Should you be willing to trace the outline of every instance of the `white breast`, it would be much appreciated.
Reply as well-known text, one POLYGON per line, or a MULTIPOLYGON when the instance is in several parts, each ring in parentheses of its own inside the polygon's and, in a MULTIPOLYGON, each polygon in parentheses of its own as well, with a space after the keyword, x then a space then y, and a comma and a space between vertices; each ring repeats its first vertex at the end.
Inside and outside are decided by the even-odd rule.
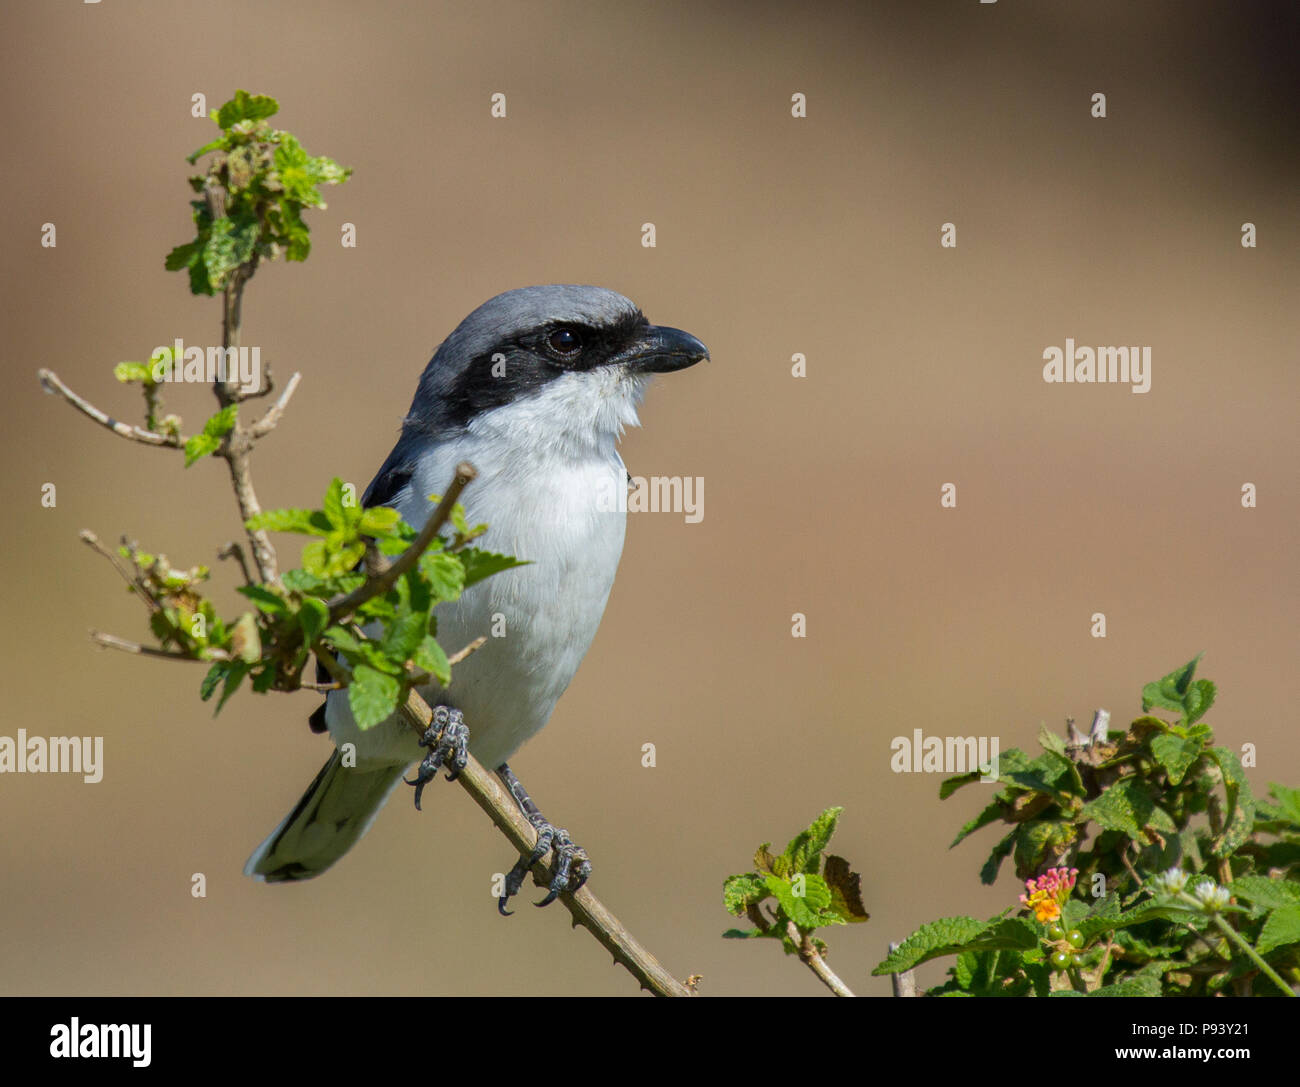
MULTIPOLYGON (((626 514, 610 508, 610 496, 626 492, 626 471, 615 445, 622 425, 636 425, 635 407, 644 382, 612 375, 604 386, 591 373, 558 378, 538 395, 479 416, 456 441, 435 444, 424 454, 399 508, 409 524, 422 525, 433 508, 426 496, 443 492, 460 460, 470 461, 480 473, 461 496, 470 524, 488 522, 489 530, 475 545, 528 560, 530 564, 497 574, 467 589, 460 600, 437 608, 438 640, 449 656, 482 634, 488 642, 454 669, 449 690, 424 690, 427 699, 456 706, 464 712, 473 754, 490 769, 499 765, 545 725, 591 643, 610 593, 624 541, 626 514)), ((364 733, 358 732, 342 692, 329 696, 326 719, 336 743, 355 742, 360 762, 408 763, 422 756, 412 731, 394 718, 364 733)))

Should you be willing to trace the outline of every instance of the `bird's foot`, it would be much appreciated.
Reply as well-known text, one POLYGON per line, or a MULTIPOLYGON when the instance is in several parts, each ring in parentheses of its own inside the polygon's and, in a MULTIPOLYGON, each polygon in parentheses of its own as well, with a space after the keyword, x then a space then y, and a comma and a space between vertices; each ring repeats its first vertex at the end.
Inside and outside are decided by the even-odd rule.
POLYGON ((504 917, 513 913, 506 908, 510 898, 518 893, 530 869, 550 851, 555 855, 555 869, 545 897, 534 905, 543 907, 551 903, 564 891, 575 892, 589 879, 592 867, 586 851, 574 843, 566 830, 554 826, 539 815, 528 818, 538 833, 537 842, 531 854, 520 858, 506 877, 504 891, 498 902, 499 911, 504 917))
POLYGON ((464 721, 461 711, 442 705, 433 707, 432 722, 421 737, 420 746, 428 748, 428 753, 418 766, 416 779, 412 781, 404 778, 405 783, 415 787, 414 802, 417 810, 421 810, 421 797, 425 786, 436 777, 437 771, 445 765, 449 768, 447 780, 454 780, 459 772, 466 767, 468 760, 468 743, 469 731, 464 721))
POLYGON ((555 867, 545 897, 534 905, 543 907, 551 903, 563 892, 576 893, 585 883, 591 874, 592 866, 586 851, 574 843, 567 830, 553 825, 543 816, 508 766, 504 764, 498 770, 498 774, 514 797, 537 834, 537 840, 531 853, 520 858, 506 876, 504 890, 498 901, 499 912, 505 917, 511 914, 507 907, 510 898, 519 892, 530 869, 549 852, 555 856, 555 867))

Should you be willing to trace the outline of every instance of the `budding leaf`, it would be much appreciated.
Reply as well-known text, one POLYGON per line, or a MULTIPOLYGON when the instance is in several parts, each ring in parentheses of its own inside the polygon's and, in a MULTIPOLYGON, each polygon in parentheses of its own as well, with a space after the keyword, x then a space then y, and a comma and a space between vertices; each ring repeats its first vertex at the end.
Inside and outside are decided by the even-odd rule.
POLYGON ((235 92, 235 96, 214 113, 213 119, 223 129, 229 129, 242 120, 260 120, 275 114, 279 110, 278 102, 270 96, 249 93, 241 89, 235 92))
POLYGON ((207 420, 202 431, 185 442, 186 468, 199 459, 216 451, 220 446, 222 438, 233 429, 237 416, 238 404, 229 404, 207 420))

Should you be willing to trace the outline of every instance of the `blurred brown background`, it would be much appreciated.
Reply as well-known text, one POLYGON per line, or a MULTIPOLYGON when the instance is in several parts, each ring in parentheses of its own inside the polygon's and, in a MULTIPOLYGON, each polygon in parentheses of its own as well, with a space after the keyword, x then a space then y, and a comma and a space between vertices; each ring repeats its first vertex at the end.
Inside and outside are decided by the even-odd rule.
MULTIPOLYGON (((195 91, 216 108, 238 86, 280 99, 276 122, 356 171, 309 220, 316 249, 307 265, 263 267, 245 302, 245 340, 304 386, 254 465, 264 506, 314 503, 334 473, 364 485, 385 455, 430 352, 466 313, 499 290, 545 281, 607 284, 710 345, 713 363, 659 381, 623 451, 633 474, 705 477, 704 523, 665 514, 632 516, 620 575, 597 641, 545 734, 511 761, 545 810, 594 856, 593 889, 678 977, 700 972, 705 994, 820 993, 820 984, 773 945, 722 941, 721 883, 767 838, 782 843, 828 804, 846 806, 834 846, 864 872, 870 924, 831 932, 832 964, 861 993, 889 991, 869 969, 920 921, 955 912, 986 917, 1016 900, 1010 871, 991 889, 975 878, 993 832, 947 851, 982 796, 937 800, 937 776, 891 774, 889 741, 896 734, 998 734, 1004 750, 1103 705, 1123 724, 1139 710, 1140 686, 1201 651, 1221 696, 1209 719, 1225 743, 1258 745, 1253 784, 1300 783, 1300 740, 1289 704, 1296 651, 1296 7, 1173 3, 777 5, 627 4, 359 5, 331 3, 10 4, 4 11, 3 306, 9 388, 2 408, 6 689, 1 734, 104 735, 105 777, 0 776, 0 991, 9 994, 634 993, 635 984, 557 908, 497 917, 488 880, 514 860, 505 842, 458 789, 437 785, 419 816, 400 792, 359 848, 319 881, 269 888, 239 875, 246 856, 298 798, 329 750, 305 725, 315 696, 237 697, 216 724, 195 695, 203 671, 91 649, 88 627, 142 637, 143 614, 76 532, 129 533, 187 565, 239 530, 224 469, 120 441, 39 392, 34 371, 46 365, 106 410, 136 421, 139 395, 114 383, 110 366, 178 336, 199 344, 220 336, 217 303, 193 298, 162 256, 190 235, 185 156, 215 132, 189 111, 195 91), (1151 344, 1154 387, 1044 385, 1041 352, 1069 336, 1081 344, 1151 344), (958 484, 958 510, 939 509, 941 483, 958 484), (342 222, 357 223, 359 248, 338 246, 342 222), (789 637, 794 611, 808 614, 808 639, 789 637), (1107 614, 1108 638, 1089 637, 1092 612, 1107 614), (807 94, 808 118, 790 118, 791 93, 807 94), (945 221, 958 225, 958 249, 938 246, 945 221), (1240 508, 1244 481, 1258 485, 1259 508, 1240 508), (508 95, 508 119, 489 117, 495 91, 508 95), (1244 221, 1258 225, 1258 249, 1239 244, 1244 221), (1089 114, 1094 91, 1109 96, 1106 120, 1089 114), (644 742, 658 744, 658 768, 640 767, 644 742), (792 353, 808 356, 808 378, 790 377, 792 353), (57 508, 40 508, 42 483, 57 484, 57 508), (45 221, 57 224, 57 249, 38 244, 45 221), (190 897, 193 872, 207 875, 208 898, 190 897), (658 226, 658 248, 639 245, 645 221, 658 226)), ((207 391, 179 390, 167 402, 192 424, 212 411, 207 391)), ((234 612, 231 570, 218 569, 218 598, 234 612)))

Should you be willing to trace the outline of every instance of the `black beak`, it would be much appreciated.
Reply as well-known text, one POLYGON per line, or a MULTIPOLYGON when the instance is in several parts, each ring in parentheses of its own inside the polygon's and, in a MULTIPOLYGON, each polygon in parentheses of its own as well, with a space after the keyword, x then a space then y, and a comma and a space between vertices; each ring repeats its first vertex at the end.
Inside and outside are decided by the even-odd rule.
POLYGON ((671 327, 651 325, 647 327, 624 355, 623 359, 632 370, 645 373, 666 373, 686 368, 710 357, 707 347, 700 341, 688 333, 671 327))

